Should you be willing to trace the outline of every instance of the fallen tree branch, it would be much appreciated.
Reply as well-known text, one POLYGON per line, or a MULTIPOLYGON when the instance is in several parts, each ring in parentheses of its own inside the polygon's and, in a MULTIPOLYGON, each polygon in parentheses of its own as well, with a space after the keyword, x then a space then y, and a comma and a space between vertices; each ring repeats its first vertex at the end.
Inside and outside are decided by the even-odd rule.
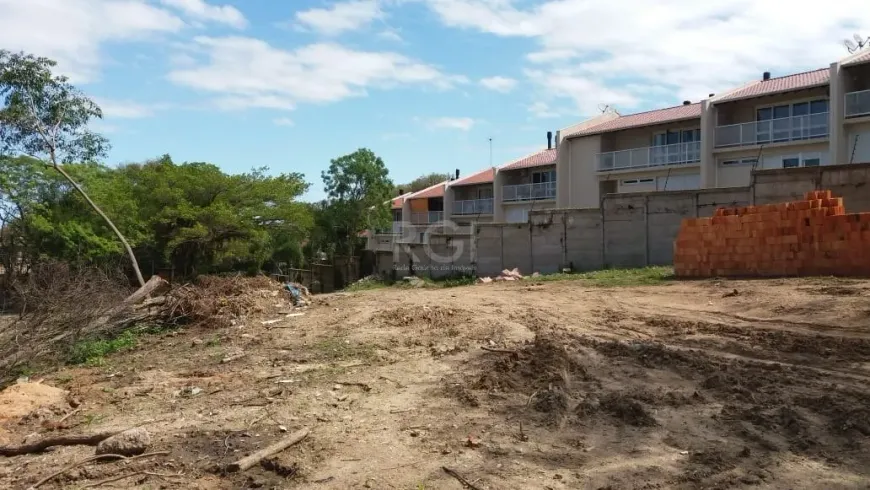
POLYGON ((235 472, 244 471, 256 465, 263 459, 270 457, 303 440, 309 435, 310 431, 308 428, 303 428, 280 441, 228 465, 225 470, 228 472, 235 472))
POLYGON ((365 392, 371 391, 371 387, 368 384, 360 382, 349 382, 337 381, 334 383, 339 385, 346 386, 355 386, 359 387, 365 392))
POLYGON ((25 444, 17 446, 0 446, 0 456, 7 456, 7 457, 33 453, 39 453, 50 447, 57 446, 87 445, 94 446, 106 439, 123 431, 119 430, 89 435, 78 435, 51 437, 40 440, 29 444, 25 444))
POLYGON ((442 470, 459 481, 462 485, 470 490, 482 490, 481 488, 476 486, 460 475, 456 471, 442 465, 442 470))
POLYGON ((159 451, 131 457, 126 457, 119 454, 105 454, 92 456, 76 462, 44 478, 28 488, 28 490, 34 490, 44 484, 56 477, 68 471, 92 461, 107 459, 120 459, 128 461, 159 455, 165 455, 169 454, 169 451, 159 451))
POLYGON ((80 406, 64 416, 60 419, 57 422, 58 425, 62 424, 69 418, 81 411, 83 407, 80 406))
POLYGON ((486 351, 498 353, 513 354, 517 354, 517 351, 513 350, 506 349, 502 349, 494 348, 486 346, 481 346, 481 350, 482 349, 486 351))
POLYGON ((135 476, 139 475, 150 476, 161 478, 174 478, 182 476, 184 473, 174 474, 168 474, 145 471, 137 471, 124 475, 122 475, 102 480, 82 486, 81 488, 92 488, 111 483, 135 476))
POLYGON ((85 485, 80 488, 92 488, 100 486, 105 484, 114 482, 135 476, 139 475, 143 475, 146 473, 139 471, 128 474, 109 478, 85 485))

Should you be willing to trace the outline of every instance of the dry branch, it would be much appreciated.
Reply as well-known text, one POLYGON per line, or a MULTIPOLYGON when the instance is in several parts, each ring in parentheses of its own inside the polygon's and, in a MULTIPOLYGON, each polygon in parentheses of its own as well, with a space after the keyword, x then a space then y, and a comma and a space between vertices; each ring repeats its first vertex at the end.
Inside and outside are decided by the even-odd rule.
POLYGON ((16 446, 0 446, 0 456, 15 456, 25 454, 38 453, 43 451, 50 447, 57 446, 87 445, 94 446, 106 439, 123 431, 124 430, 99 433, 91 435, 78 435, 51 437, 37 441, 33 443, 16 446))
POLYGON ((226 469, 227 472, 235 472, 244 471, 258 464, 263 459, 270 457, 303 440, 309 435, 310 431, 307 427, 296 432, 272 445, 267 447, 228 465, 226 469))
POLYGON ((169 283, 160 277, 156 275, 150 278, 145 284, 132 294, 125 299, 124 303, 129 304, 137 304, 153 296, 159 296, 169 291, 170 287, 169 283))
POLYGON ((105 454, 92 456, 76 462, 47 476, 28 488, 28 490, 34 490, 54 478, 72 469, 92 461, 108 459, 120 459, 130 461, 158 455, 165 455, 169 454, 169 451, 159 451, 131 457, 127 457, 117 454, 105 454))
POLYGON ((494 348, 486 346, 481 346, 481 349, 485 350, 485 351, 497 353, 512 354, 517 354, 517 351, 513 350, 506 349, 502 349, 494 348))
POLYGON ((476 486, 463 477, 454 470, 444 466, 442 466, 442 470, 451 476, 459 481, 462 485, 470 490, 482 490, 481 488, 476 486))

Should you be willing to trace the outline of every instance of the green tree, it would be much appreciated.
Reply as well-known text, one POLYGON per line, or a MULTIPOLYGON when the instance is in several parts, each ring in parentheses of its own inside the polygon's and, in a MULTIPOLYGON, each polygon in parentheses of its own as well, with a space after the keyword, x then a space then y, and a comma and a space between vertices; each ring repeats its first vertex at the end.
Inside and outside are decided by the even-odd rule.
MULTIPOLYGON (((131 197, 113 203, 132 207, 129 212, 138 214, 138 223, 129 224, 145 230, 139 245, 144 255, 158 261, 167 261, 180 270, 192 274, 222 270, 259 269, 266 261, 284 261, 275 255, 292 256, 293 242, 299 244, 312 227, 312 218, 306 206, 297 199, 309 188, 301 174, 295 173, 268 176, 264 167, 239 175, 228 175, 212 164, 201 162, 176 164, 167 156, 149 162, 122 166, 117 170, 113 183, 93 192, 104 192, 131 197)), ((141 231, 137 228, 130 231, 138 235, 141 231)))
POLYGON ((338 242, 345 242, 349 257, 352 253, 359 231, 386 227, 390 221, 389 201, 394 187, 388 175, 388 171, 382 159, 366 148, 362 148, 352 153, 332 160, 327 171, 321 172, 328 201, 326 205, 328 210, 325 214, 331 228, 330 232, 335 236, 338 242))
POLYGON ((409 192, 416 192, 427 188, 450 179, 453 175, 449 174, 435 173, 431 173, 416 178, 407 184, 397 186, 397 190, 401 190, 406 193, 409 192))
POLYGON ((96 213, 101 217, 123 245, 140 285, 145 284, 135 255, 129 243, 113 222, 63 167, 75 162, 92 162, 106 155, 109 146, 106 139, 88 130, 88 123, 95 118, 102 118, 102 112, 98 106, 69 83, 67 77, 52 74, 56 63, 50 59, 0 50, 0 96, 3 100, 3 105, 0 109, 0 155, 27 155, 49 165, 62 175, 96 213))

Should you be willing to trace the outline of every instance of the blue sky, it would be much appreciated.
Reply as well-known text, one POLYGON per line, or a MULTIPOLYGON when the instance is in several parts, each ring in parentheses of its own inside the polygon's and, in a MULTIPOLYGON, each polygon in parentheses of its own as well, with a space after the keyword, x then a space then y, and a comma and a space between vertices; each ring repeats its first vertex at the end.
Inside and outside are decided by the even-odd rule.
POLYGON ((0 0, 0 47, 57 58, 61 70, 104 107, 105 119, 94 126, 114 144, 108 163, 138 161, 168 153, 177 161, 209 161, 232 173, 266 165, 274 172, 301 171, 312 184, 309 200, 323 197, 320 173, 333 158, 368 146, 384 159, 395 182, 404 182, 426 172, 460 170, 464 175, 489 165, 489 138, 493 139, 493 161, 497 165, 545 146, 545 133, 593 117, 603 103, 627 113, 674 105, 759 78, 765 69, 777 75, 825 66, 847 54, 840 41, 858 31, 870 35, 870 12, 857 0, 832 2, 821 9, 797 8, 794 1, 696 0, 643 1, 549 0, 0 0))

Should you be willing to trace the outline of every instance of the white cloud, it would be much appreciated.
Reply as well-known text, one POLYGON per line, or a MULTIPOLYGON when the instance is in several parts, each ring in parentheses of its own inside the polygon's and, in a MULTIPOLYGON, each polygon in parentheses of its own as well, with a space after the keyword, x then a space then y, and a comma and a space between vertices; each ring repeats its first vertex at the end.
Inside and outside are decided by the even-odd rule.
POLYGON ((103 56, 100 48, 103 43, 128 41, 151 40, 162 33, 170 33, 180 31, 186 25, 180 18, 143 0, 0 0, 0 46, 15 51, 22 51, 51 58, 58 62, 58 71, 68 75, 76 83, 87 82, 97 77, 103 56))
POLYGON ((286 117, 280 117, 282 118, 277 118, 273 120, 273 124, 280 126, 292 126, 294 125, 294 121, 286 117))
POLYGON ((467 117, 440 117, 429 120, 428 123, 429 127, 435 129, 452 129, 464 131, 468 131, 472 129, 476 122, 474 119, 467 117))
POLYGON ((376 34, 380 38, 388 41, 399 42, 403 42, 403 39, 396 29, 386 29, 376 34))
POLYGON ((165 107, 162 105, 158 105, 148 106, 135 102, 124 100, 116 100, 97 98, 92 98, 102 110, 105 119, 134 119, 150 117, 158 110, 165 107))
POLYGON ((790 0, 707 0, 671 0, 663 4, 654 4, 641 0, 549 0, 532 3, 518 0, 427 0, 426 4, 449 26, 489 33, 497 36, 527 38, 535 42, 536 48, 525 56, 529 63, 538 65, 529 71, 545 98, 559 95, 573 98, 581 110, 587 111, 602 102, 631 108, 647 101, 659 106, 684 99, 696 100, 760 77, 763 70, 779 74, 824 67, 847 54, 839 41, 855 32, 870 31, 870 11, 863 0, 841 0, 824 8, 807 8, 790 0), (653 92, 667 91, 669 102, 641 88, 653 85, 653 92), (626 84, 635 85, 624 89, 615 88, 626 84))
POLYGON ((560 114, 550 107, 548 103, 540 101, 536 101, 528 107, 529 112, 536 118, 550 118, 559 117, 560 114))
POLYGON ((241 29, 247 27, 247 21, 243 14, 236 8, 228 5, 224 5, 218 6, 209 4, 203 0, 161 0, 161 4, 180 10, 193 19, 210 22, 222 23, 232 27, 241 29))
POLYGON ((360 51, 329 43, 306 45, 291 51, 276 48, 261 40, 243 37, 197 37, 195 44, 207 54, 208 59, 200 61, 197 66, 178 68, 169 73, 168 78, 174 83, 217 94, 219 106, 225 109, 240 109, 248 107, 291 109, 299 102, 333 102, 350 97, 367 95, 367 89, 414 85, 445 89, 466 81, 463 77, 446 75, 436 68, 413 60, 397 53, 360 51))
POLYGON ((513 90, 517 84, 517 81, 513 79, 500 76, 493 76, 495 77, 484 78, 480 80, 480 84, 487 89, 503 93, 507 93, 513 90))
POLYGON ((313 30, 325 35, 337 35, 344 32, 357 30, 367 26, 375 20, 383 17, 383 13, 377 0, 353 0, 334 4, 331 8, 317 8, 296 12, 296 20, 301 27, 313 30))

